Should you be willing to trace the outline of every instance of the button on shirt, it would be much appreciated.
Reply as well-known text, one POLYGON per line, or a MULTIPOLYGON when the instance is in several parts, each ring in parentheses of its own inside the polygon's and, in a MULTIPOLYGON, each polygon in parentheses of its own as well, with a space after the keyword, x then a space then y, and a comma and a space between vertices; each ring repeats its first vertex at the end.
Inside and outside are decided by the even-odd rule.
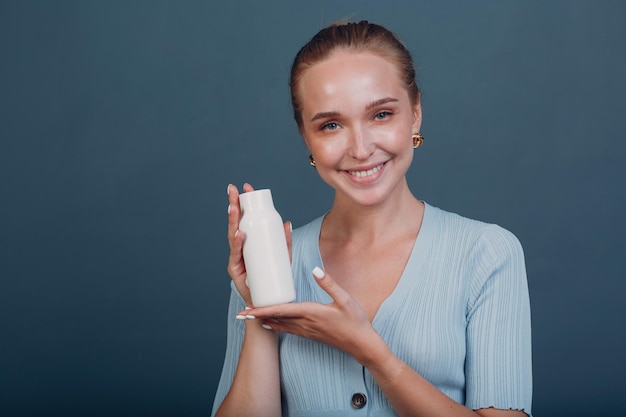
POLYGON ((352 397, 352 406, 357 409, 360 409, 364 407, 367 401, 367 398, 365 394, 361 393, 355 393, 352 397))

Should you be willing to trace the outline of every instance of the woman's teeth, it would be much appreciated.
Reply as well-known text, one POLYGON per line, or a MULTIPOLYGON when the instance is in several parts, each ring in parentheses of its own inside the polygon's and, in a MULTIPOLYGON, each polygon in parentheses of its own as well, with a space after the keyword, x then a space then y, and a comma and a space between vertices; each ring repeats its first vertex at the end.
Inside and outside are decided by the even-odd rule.
POLYGON ((385 164, 381 164, 371 169, 364 171, 354 171, 348 170, 348 174, 358 177, 364 177, 369 176, 380 170, 383 166, 385 164))

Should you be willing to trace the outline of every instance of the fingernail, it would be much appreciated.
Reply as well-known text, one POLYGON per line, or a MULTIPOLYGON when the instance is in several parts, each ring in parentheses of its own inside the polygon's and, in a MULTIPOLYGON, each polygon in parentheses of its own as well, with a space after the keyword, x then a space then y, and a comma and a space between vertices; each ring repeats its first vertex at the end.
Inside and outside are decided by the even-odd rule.
POLYGON ((270 325, 266 324, 262 324, 261 327, 263 327, 263 328, 268 330, 272 330, 272 327, 270 325))
POLYGON ((236 238, 239 233, 239 229, 237 229, 234 234, 234 238, 235 236, 236 238))
POLYGON ((321 279, 325 276, 324 272, 321 268, 317 267, 315 267, 312 272, 312 273, 317 279, 321 279))
POLYGON ((228 184, 227 189, 227 195, 231 194, 230 193, 230 188, 232 184, 228 184))
POLYGON ((253 308, 251 307, 246 306, 245 309, 246 310, 250 310, 253 308))
POLYGON ((246 318, 246 316, 244 315, 236 315, 236 319, 239 320, 245 320, 246 318))
POLYGON ((246 315, 245 318, 248 319, 255 319, 257 318, 253 315, 246 315))
POLYGON ((229 204, 228 206, 227 213, 230 214, 231 210, 231 205, 229 204))
POLYGON ((290 233, 293 232, 293 228, 292 223, 293 222, 289 221, 289 227, 290 233))

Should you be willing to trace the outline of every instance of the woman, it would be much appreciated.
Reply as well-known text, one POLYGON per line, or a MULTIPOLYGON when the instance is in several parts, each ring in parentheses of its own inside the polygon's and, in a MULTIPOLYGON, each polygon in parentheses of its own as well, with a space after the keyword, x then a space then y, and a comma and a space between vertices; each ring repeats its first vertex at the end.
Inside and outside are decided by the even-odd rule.
MULTIPOLYGON (((243 233, 237 233, 240 214, 237 188, 229 184, 229 220, 228 235, 231 251, 228 268, 233 284, 229 314, 227 355, 214 406, 215 416, 482 416, 509 417, 530 415, 531 397, 530 315, 523 254, 517 239, 504 229, 445 212, 413 197, 405 178, 415 150, 422 142, 420 96, 409 51, 385 28, 366 22, 331 25, 321 31, 296 55, 291 74, 291 94, 296 122, 311 154, 310 161, 324 181, 336 190, 334 200, 329 212, 291 234, 289 222, 284 227, 290 247, 297 299, 293 304, 252 309, 242 256, 243 233)), ((247 183, 243 191, 252 191, 247 183)))

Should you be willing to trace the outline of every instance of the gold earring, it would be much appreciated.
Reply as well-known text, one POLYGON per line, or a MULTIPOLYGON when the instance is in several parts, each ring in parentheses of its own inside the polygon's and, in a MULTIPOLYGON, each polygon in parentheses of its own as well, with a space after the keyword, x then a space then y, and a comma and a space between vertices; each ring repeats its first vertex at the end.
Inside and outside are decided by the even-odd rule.
POLYGON ((311 153, 309 156, 309 162, 311 166, 315 168, 316 167, 316 163, 314 158, 313 157, 311 153))
POLYGON ((413 144, 413 148, 415 149, 419 147, 423 144, 424 140, 424 136, 420 133, 417 133, 412 135, 413 144))

